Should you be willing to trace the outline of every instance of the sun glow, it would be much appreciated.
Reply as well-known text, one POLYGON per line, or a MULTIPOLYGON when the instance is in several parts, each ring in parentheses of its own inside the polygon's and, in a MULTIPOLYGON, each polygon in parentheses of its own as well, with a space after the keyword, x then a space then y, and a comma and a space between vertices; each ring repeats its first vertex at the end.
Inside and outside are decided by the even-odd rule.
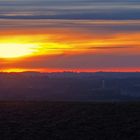
POLYGON ((36 51, 35 50, 34 48, 37 46, 34 44, 22 44, 18 43, 20 44, 16 43, 1 43, 0 46, 0 58, 13 58, 24 57, 32 54, 36 51))

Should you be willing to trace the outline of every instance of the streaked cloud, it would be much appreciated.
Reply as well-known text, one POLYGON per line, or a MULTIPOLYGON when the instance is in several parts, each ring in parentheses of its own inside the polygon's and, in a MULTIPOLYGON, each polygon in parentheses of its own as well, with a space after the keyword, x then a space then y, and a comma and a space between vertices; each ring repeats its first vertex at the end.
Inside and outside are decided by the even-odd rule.
POLYGON ((39 1, 35 0, 23 1, 24 0, 13 1, 7 0, 9 1, 0 1, 0 18, 11 19, 105 19, 123 20, 134 19, 140 19, 140 2, 139 0, 135 1, 125 0, 120 1, 112 0, 99 1, 79 0, 72 1, 68 0, 51 0, 53 1, 47 0, 39 1))

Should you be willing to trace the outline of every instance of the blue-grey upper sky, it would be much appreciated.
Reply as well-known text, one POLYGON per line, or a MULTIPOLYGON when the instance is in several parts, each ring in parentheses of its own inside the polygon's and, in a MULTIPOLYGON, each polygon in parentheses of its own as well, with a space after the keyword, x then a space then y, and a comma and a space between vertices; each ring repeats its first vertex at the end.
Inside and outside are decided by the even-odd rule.
POLYGON ((75 1, 69 0, 28 0, 30 1, 24 0, 8 0, 6 1, 0 1, 0 18, 9 19, 112 19, 121 20, 136 19, 140 19, 140 0, 73 0, 75 1))

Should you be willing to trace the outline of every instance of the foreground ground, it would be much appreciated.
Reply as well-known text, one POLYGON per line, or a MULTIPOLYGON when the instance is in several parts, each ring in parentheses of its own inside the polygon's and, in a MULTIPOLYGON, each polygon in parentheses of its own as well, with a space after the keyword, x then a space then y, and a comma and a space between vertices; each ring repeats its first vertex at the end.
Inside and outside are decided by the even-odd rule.
POLYGON ((3 140, 34 140, 38 139, 43 140, 100 140, 131 140, 140 139, 140 103, 97 103, 77 103, 55 102, 0 102, 0 139, 3 140))

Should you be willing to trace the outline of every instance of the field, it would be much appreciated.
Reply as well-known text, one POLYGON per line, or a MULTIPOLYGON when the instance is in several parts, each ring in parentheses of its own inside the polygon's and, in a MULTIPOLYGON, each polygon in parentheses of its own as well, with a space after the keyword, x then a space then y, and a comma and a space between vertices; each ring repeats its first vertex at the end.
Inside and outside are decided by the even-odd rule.
POLYGON ((122 103, 84 103, 76 102, 78 103, 72 102, 32 102, 9 101, 5 102, 0 102, 0 140, 34 140, 38 139, 43 140, 99 140, 131 140, 140 139, 140 103, 138 102, 132 103, 128 102, 122 103))

